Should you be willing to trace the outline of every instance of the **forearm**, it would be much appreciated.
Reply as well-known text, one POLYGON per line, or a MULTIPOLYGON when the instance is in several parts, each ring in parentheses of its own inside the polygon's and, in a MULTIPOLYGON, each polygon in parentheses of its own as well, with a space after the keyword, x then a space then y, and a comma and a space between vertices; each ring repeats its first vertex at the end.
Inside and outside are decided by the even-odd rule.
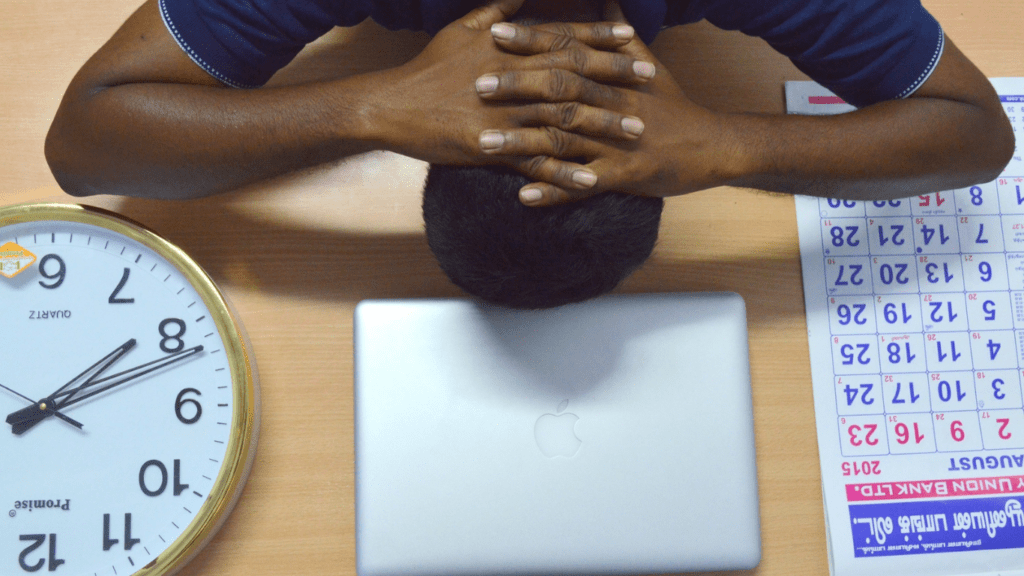
POLYGON ((744 161, 734 185, 784 192, 863 200, 896 198, 961 187, 994 179, 1009 160, 1013 150, 1013 133, 999 105, 983 107, 970 103, 934 98, 911 98, 877 104, 848 114, 833 116, 732 116, 724 120, 744 161))
POLYGON ((359 76, 339 81, 273 89, 246 90, 173 83, 130 83, 89 91, 72 84, 47 136, 46 157, 59 184, 70 194, 81 195, 103 193, 136 196, 183 199, 211 195, 301 168, 372 149, 367 128, 372 111, 372 76, 359 76))

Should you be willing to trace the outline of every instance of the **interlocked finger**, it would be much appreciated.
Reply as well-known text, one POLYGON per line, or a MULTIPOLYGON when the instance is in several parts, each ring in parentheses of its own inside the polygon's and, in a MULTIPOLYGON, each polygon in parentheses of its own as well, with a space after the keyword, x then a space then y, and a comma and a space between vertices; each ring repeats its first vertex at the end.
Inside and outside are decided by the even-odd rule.
POLYGON ((501 131, 497 130, 486 130, 480 134, 480 148, 484 153, 512 156, 548 156, 556 158, 591 158, 598 153, 600 145, 592 139, 552 127, 547 126, 536 128, 525 128, 501 131))
POLYGON ((620 110, 626 105, 627 96, 623 89, 599 83, 562 69, 541 70, 511 71, 498 74, 487 74, 477 79, 476 88, 479 95, 488 100, 535 100, 547 102, 577 102, 605 109, 620 110))
POLYGON ((522 157, 512 160, 510 164, 535 182, 523 187, 520 191, 520 198, 524 203, 541 205, 581 199, 596 193, 597 175, 584 166, 576 163, 547 156, 535 156, 533 157, 522 157))
POLYGON ((634 29, 626 24, 608 22, 596 23, 553 23, 534 26, 525 26, 503 22, 491 26, 492 35, 497 43, 507 50, 521 54, 537 54, 564 49, 582 44, 601 50, 614 50, 630 41, 634 35, 634 29))
POLYGON ((608 82, 628 84, 635 84, 645 82, 654 76, 656 70, 652 63, 636 59, 630 56, 617 53, 599 51, 585 46, 581 46, 527 57, 515 68, 525 70, 537 70, 560 69, 569 71, 598 82, 608 82))
POLYGON ((539 103, 523 107, 518 119, 520 125, 527 127, 549 126, 558 128, 564 131, 593 137, 634 140, 642 134, 645 127, 640 118, 574 102, 562 102, 560 103, 539 103))

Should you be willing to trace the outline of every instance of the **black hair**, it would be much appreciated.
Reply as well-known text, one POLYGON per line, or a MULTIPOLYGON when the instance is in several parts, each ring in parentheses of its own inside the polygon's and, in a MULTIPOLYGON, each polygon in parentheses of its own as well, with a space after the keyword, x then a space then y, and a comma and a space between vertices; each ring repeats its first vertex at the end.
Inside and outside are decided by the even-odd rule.
POLYGON ((442 269, 454 284, 482 300, 507 307, 532 309, 553 307, 588 299, 610 291, 650 256, 657 238, 663 200, 614 192, 599 194, 581 201, 550 207, 527 207, 518 200, 518 191, 530 181, 526 177, 509 169, 492 167, 461 167, 432 165, 428 173, 423 199, 423 214, 428 242, 442 269))

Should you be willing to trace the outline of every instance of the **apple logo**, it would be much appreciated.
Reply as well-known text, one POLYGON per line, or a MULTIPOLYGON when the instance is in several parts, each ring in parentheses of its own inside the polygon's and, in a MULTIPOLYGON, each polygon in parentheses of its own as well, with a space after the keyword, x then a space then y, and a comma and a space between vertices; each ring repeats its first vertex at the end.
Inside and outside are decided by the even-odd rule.
POLYGON ((576 435, 574 431, 575 424, 580 419, 577 415, 570 413, 563 413, 569 403, 567 399, 558 404, 557 415, 549 413, 541 415, 535 423, 535 437, 538 447, 545 456, 549 458, 560 456, 569 458, 575 455, 583 442, 576 435))

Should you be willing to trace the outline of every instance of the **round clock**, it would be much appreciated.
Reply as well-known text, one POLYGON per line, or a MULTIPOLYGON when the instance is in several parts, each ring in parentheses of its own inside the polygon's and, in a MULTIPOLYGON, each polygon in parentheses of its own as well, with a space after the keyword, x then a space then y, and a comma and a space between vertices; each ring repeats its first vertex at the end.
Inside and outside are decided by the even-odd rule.
POLYGON ((163 575, 177 571, 206 544, 226 518, 242 490, 255 453, 258 424, 258 389, 255 365, 240 322, 210 278, 185 253, 152 232, 117 215, 79 205, 35 204, 0 208, 0 419, 0 565, 0 574, 47 573, 96 576, 163 575))

